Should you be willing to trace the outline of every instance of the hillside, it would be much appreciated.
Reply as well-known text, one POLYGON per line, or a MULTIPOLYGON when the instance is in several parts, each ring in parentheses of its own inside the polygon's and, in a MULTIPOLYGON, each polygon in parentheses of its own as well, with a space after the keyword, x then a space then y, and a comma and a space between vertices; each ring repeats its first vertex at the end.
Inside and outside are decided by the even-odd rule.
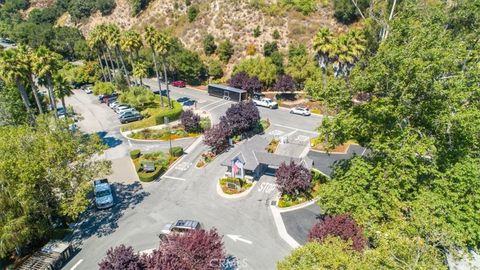
MULTIPOLYGON (((306 15, 292 9, 282 8, 275 8, 275 0, 255 4, 250 0, 195 0, 190 4, 199 8, 199 14, 193 22, 188 22, 187 7, 184 2, 180 2, 173 0, 158 0, 151 2, 147 8, 136 17, 130 16, 131 8, 127 0, 116 0, 116 7, 110 15, 104 16, 97 12, 76 26, 86 35, 96 24, 113 22, 123 29, 133 28, 141 31, 145 25, 153 25, 159 28, 169 30, 176 36, 189 48, 200 52, 202 47, 202 38, 208 33, 212 34, 218 41, 228 38, 232 41, 235 47, 235 54, 232 59, 231 63, 235 63, 240 58, 245 55, 245 47, 249 44, 254 44, 260 53, 264 43, 273 40, 272 34, 276 29, 280 34, 278 41, 280 49, 284 49, 292 42, 303 43, 310 48, 312 36, 321 26, 326 26, 335 32, 346 31, 346 26, 337 23, 333 16, 332 8, 328 5, 317 4, 317 11, 306 15), (253 31, 258 25, 262 31, 258 38, 253 37, 253 31)), ((74 26, 67 13, 58 20, 60 25, 74 26)))

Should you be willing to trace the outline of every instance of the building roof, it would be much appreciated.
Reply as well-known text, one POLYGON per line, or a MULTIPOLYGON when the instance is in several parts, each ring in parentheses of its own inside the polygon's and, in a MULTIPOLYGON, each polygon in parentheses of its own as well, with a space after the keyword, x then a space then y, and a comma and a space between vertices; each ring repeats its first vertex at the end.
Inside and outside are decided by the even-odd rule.
POLYGON ((236 159, 240 160, 244 165, 244 169, 249 170, 255 170, 259 164, 265 164, 274 167, 279 167, 281 163, 285 162, 286 163, 293 161, 297 164, 302 163, 306 168, 311 169, 312 167, 312 160, 308 158, 298 158, 294 157, 268 153, 265 149, 268 145, 270 141, 260 136, 255 136, 250 139, 246 141, 233 150, 222 163, 222 165, 227 166, 231 166, 231 162, 236 159))
POLYGON ((209 86, 211 86, 227 90, 232 92, 241 93, 239 94, 243 93, 245 93, 248 91, 241 89, 232 87, 223 85, 215 84, 209 84, 209 86))

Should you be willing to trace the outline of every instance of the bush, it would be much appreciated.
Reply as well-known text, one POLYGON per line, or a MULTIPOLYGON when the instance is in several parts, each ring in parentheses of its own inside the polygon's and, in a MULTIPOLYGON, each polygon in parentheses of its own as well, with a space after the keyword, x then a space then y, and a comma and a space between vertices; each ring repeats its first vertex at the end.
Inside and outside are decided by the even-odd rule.
POLYGON ((276 40, 280 39, 281 37, 281 36, 278 30, 276 28, 272 34, 272 38, 276 40))
POLYGON ((215 43, 214 36, 210 34, 207 34, 203 40, 203 48, 206 55, 210 55, 214 54, 217 48, 217 46, 215 43))
POLYGON ((115 90, 115 86, 112 83, 108 82, 98 82, 94 85, 93 89, 93 93, 96 95, 108 95, 112 94, 115 90))
POLYGON ((190 6, 187 11, 187 14, 189 22, 193 22, 196 18, 199 12, 198 8, 195 6, 190 6))
POLYGON ((140 157, 141 151, 142 150, 136 149, 131 151, 130 152, 130 156, 132 159, 136 159, 140 157))
POLYGON ((165 170, 164 166, 157 164, 156 163, 155 171, 153 172, 148 173, 143 171, 138 172, 138 176, 141 182, 150 182, 158 178, 163 171, 165 170))
POLYGON ((211 126, 211 121, 209 117, 203 117, 202 119, 201 117, 200 123, 200 127, 202 131, 204 131, 210 128, 211 126))
POLYGON ((233 71, 233 75, 241 72, 245 72, 248 76, 253 77, 257 77, 264 85, 270 86, 276 80, 277 74, 277 66, 273 62, 271 58, 267 57, 266 58, 260 57, 251 58, 245 59, 241 61, 234 67, 233 71))
POLYGON ((262 32, 260 26, 256 25, 258 26, 253 30, 253 36, 256 38, 260 36, 262 32))
POLYGON ((208 75, 212 77, 214 79, 218 79, 222 77, 224 73, 223 74, 223 70, 222 65, 220 61, 215 60, 210 63, 208 67, 208 75))
POLYGON ((256 51, 256 47, 255 44, 250 43, 250 44, 247 45, 246 50, 246 54, 250 56, 255 55, 256 51))
POLYGON ((164 124, 164 118, 168 116, 169 122, 179 119, 179 118, 183 111, 182 106, 182 105, 175 101, 173 101, 173 109, 167 110, 161 112, 157 115, 155 115, 155 124, 158 125, 164 124))
POLYGON ((181 123, 186 131, 189 132, 199 132, 200 130, 200 116, 196 114, 191 110, 186 110, 188 111, 183 111, 180 117, 181 121, 181 123))
POLYGON ((221 122, 225 122, 230 129, 233 135, 239 135, 246 132, 250 131, 257 126, 260 120, 260 116, 259 111, 255 104, 251 101, 243 102, 232 104, 230 108, 228 108, 224 116, 220 118, 221 122))
POLYGON ((277 180, 276 181, 279 191, 283 194, 288 194, 296 197, 302 193, 306 192, 311 186, 312 175, 309 170, 304 167, 300 164, 296 164, 292 161, 288 165, 284 163, 280 165, 276 173, 277 180))
POLYGON ((170 149, 170 155, 174 157, 179 157, 184 154, 183 148, 179 146, 175 146, 170 149))
MULTIPOLYGON (((357 19, 359 15, 358 11, 351 1, 352 0, 335 0, 333 1, 334 5, 334 15, 337 20, 345 24, 349 24, 353 22, 357 19)), ((361 10, 365 10, 368 6, 370 1, 366 0, 358 0, 357 4, 361 10)))
POLYGON ((264 56, 269 57, 267 56, 271 56, 274 52, 278 51, 278 46, 277 42, 273 41, 274 42, 266 42, 264 45, 264 56))
POLYGON ((131 246, 126 247, 123 244, 115 248, 111 248, 107 251, 107 255, 99 264, 99 270, 108 270, 125 269, 136 270, 145 269, 140 256, 135 252, 131 246))
POLYGON ((287 75, 281 75, 279 76, 278 76, 277 80, 273 88, 275 91, 284 92, 290 91, 291 92, 295 91, 296 86, 295 82, 291 76, 287 75))
POLYGON ((220 44, 218 47, 217 52, 221 61, 225 62, 225 63, 229 61, 234 52, 234 51, 232 43, 228 40, 223 41, 225 42, 220 43, 220 44))
POLYGON ((111 14, 116 5, 115 1, 113 0, 96 0, 96 8, 100 11, 103 16, 111 14))

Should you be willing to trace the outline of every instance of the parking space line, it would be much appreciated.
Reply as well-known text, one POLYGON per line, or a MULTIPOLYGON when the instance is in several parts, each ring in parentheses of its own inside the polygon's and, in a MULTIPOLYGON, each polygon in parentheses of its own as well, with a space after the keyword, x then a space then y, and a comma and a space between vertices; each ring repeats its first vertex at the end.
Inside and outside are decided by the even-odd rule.
POLYGON ((230 103, 232 102, 230 101, 225 101, 225 102, 213 107, 214 108, 210 108, 207 110, 212 111, 213 111, 213 110, 225 105, 229 104, 230 103))
POLYGON ((80 259, 77 263, 70 268, 70 270, 75 270, 83 261, 83 259, 80 259))
POLYGON ((165 175, 160 178, 174 179, 172 180, 186 181, 186 179, 182 178, 175 177, 169 176, 165 176, 165 175))
POLYGON ((300 129, 292 127, 279 124, 272 124, 275 126, 283 127, 285 128, 292 129, 294 130, 303 132, 312 134, 317 135, 320 133, 312 131, 301 129, 300 129))
POLYGON ((215 104, 217 104, 225 100, 220 100, 213 102, 206 105, 198 109, 201 110, 205 109, 205 108, 215 104))

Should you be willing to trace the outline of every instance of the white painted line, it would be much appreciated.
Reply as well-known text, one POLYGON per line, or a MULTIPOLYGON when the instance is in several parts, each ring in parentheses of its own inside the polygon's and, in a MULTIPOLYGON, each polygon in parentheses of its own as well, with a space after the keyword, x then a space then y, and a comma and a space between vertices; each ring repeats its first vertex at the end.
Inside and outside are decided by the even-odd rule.
POLYGON ((296 128, 288 126, 278 124, 274 124, 272 125, 277 126, 291 129, 307 133, 318 135, 319 133, 317 132, 306 130, 296 128))
POLYGON ((132 147, 132 145, 131 140, 128 140, 129 146, 132 147))
POLYGON ((73 270, 77 268, 83 261, 83 259, 80 259, 77 263, 70 268, 70 270, 73 270))
POLYGON ((226 103, 221 103, 221 104, 216 106, 212 108, 209 108, 208 111, 212 111, 222 106, 233 103, 234 102, 228 101, 224 102, 226 103))
POLYGON ((186 149, 185 150, 185 151, 187 154, 193 151, 203 140, 203 135, 199 137, 186 149))
POLYGON ((186 181, 186 179, 182 178, 175 177, 169 176, 165 176, 165 175, 159 178, 161 178, 174 179, 172 180, 186 181))
POLYGON ((199 108, 199 110, 201 110, 205 109, 205 108, 215 104, 217 104, 224 101, 225 100, 219 100, 208 104, 204 106, 199 108))
POLYGON ((249 240, 242 238, 241 235, 233 235, 227 234, 227 237, 231 238, 234 242, 240 241, 241 242, 247 243, 248 244, 252 244, 253 242, 249 240))
POLYGON ((292 248, 296 248, 300 246, 300 244, 294 239, 288 233, 283 222, 281 215, 276 206, 270 206, 274 220, 275 223, 279 234, 281 238, 289 244, 292 248))
MULTIPOLYGON (((364 156, 365 152, 366 152, 367 148, 364 148, 364 149, 361 154, 361 156, 364 156)), ((348 152, 348 149, 347 150, 348 152)))

